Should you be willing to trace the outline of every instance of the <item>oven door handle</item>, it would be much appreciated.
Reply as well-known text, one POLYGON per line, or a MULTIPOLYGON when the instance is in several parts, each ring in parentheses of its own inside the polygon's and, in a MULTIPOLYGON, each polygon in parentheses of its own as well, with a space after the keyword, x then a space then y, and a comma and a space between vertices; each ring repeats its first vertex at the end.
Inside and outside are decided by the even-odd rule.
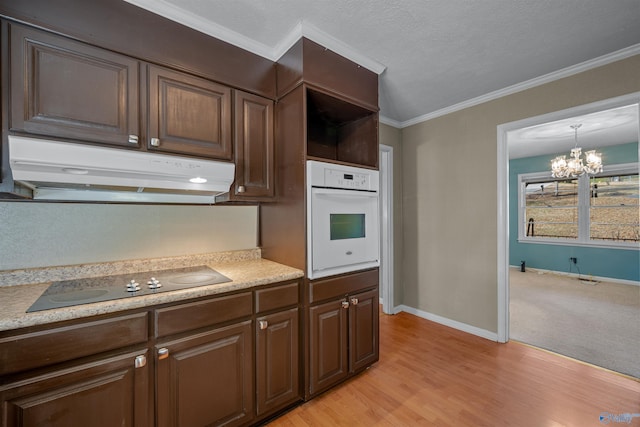
POLYGON ((378 198, 378 192, 364 191, 346 190, 340 189, 332 189, 312 188, 312 195, 322 196, 353 197, 378 198))

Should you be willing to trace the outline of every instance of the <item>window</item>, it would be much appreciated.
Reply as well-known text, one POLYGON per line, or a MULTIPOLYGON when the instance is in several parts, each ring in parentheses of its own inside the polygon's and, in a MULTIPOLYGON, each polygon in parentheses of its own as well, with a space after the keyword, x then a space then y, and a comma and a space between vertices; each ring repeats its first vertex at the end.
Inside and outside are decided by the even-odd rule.
POLYGON ((583 176, 573 179, 551 180, 548 172, 519 175, 519 240, 529 242, 620 247, 639 247, 640 237, 640 216, 638 163, 605 167, 605 171, 595 176, 583 176))
POLYGON ((638 173, 626 174, 590 177, 590 239, 595 240, 621 241, 640 242, 640 230, 638 225, 640 213, 639 198, 639 189, 640 183, 638 173))
POLYGON ((578 179, 569 180, 549 181, 540 182, 536 180, 525 182, 525 200, 524 215, 526 222, 526 236, 533 237, 562 238, 574 239, 578 238, 578 179))

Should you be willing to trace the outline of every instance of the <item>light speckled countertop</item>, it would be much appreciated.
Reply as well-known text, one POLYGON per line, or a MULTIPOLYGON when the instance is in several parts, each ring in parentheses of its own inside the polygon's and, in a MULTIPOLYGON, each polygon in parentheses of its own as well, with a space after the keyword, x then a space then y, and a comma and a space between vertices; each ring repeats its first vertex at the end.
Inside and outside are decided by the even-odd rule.
POLYGON ((7 271, 0 271, 0 331, 4 331, 31 326, 121 311, 206 296, 220 294, 303 277, 303 271, 260 258, 260 249, 249 250, 146 260, 122 261, 107 263, 7 271), (139 296, 30 313, 25 312, 50 285, 53 281, 148 271, 171 268, 186 267, 205 264, 231 279, 231 282, 161 293, 152 295, 139 296))

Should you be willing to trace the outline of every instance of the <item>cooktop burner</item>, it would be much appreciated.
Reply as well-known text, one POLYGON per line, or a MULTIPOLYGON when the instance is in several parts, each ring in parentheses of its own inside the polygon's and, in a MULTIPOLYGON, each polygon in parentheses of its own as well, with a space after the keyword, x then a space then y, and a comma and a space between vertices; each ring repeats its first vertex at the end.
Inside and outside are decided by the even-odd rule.
POLYGON ((206 266, 191 267, 98 277, 60 281, 52 283, 26 312, 33 312, 78 305, 153 294, 201 286, 230 282, 229 278, 206 266))

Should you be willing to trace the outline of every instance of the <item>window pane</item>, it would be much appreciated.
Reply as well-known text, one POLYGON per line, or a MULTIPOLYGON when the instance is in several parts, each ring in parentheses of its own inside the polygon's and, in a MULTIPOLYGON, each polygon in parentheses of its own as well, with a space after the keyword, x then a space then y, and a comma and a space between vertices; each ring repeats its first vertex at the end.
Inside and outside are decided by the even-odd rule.
POLYGON ((578 181, 575 179, 559 181, 527 183, 525 199, 525 223, 526 235, 530 237, 542 237, 571 238, 576 239, 578 235, 578 181))
POLYGON ((627 175, 591 177, 590 182, 590 235, 592 240, 605 240, 635 242, 640 241, 639 179, 637 174, 627 174, 627 175))

